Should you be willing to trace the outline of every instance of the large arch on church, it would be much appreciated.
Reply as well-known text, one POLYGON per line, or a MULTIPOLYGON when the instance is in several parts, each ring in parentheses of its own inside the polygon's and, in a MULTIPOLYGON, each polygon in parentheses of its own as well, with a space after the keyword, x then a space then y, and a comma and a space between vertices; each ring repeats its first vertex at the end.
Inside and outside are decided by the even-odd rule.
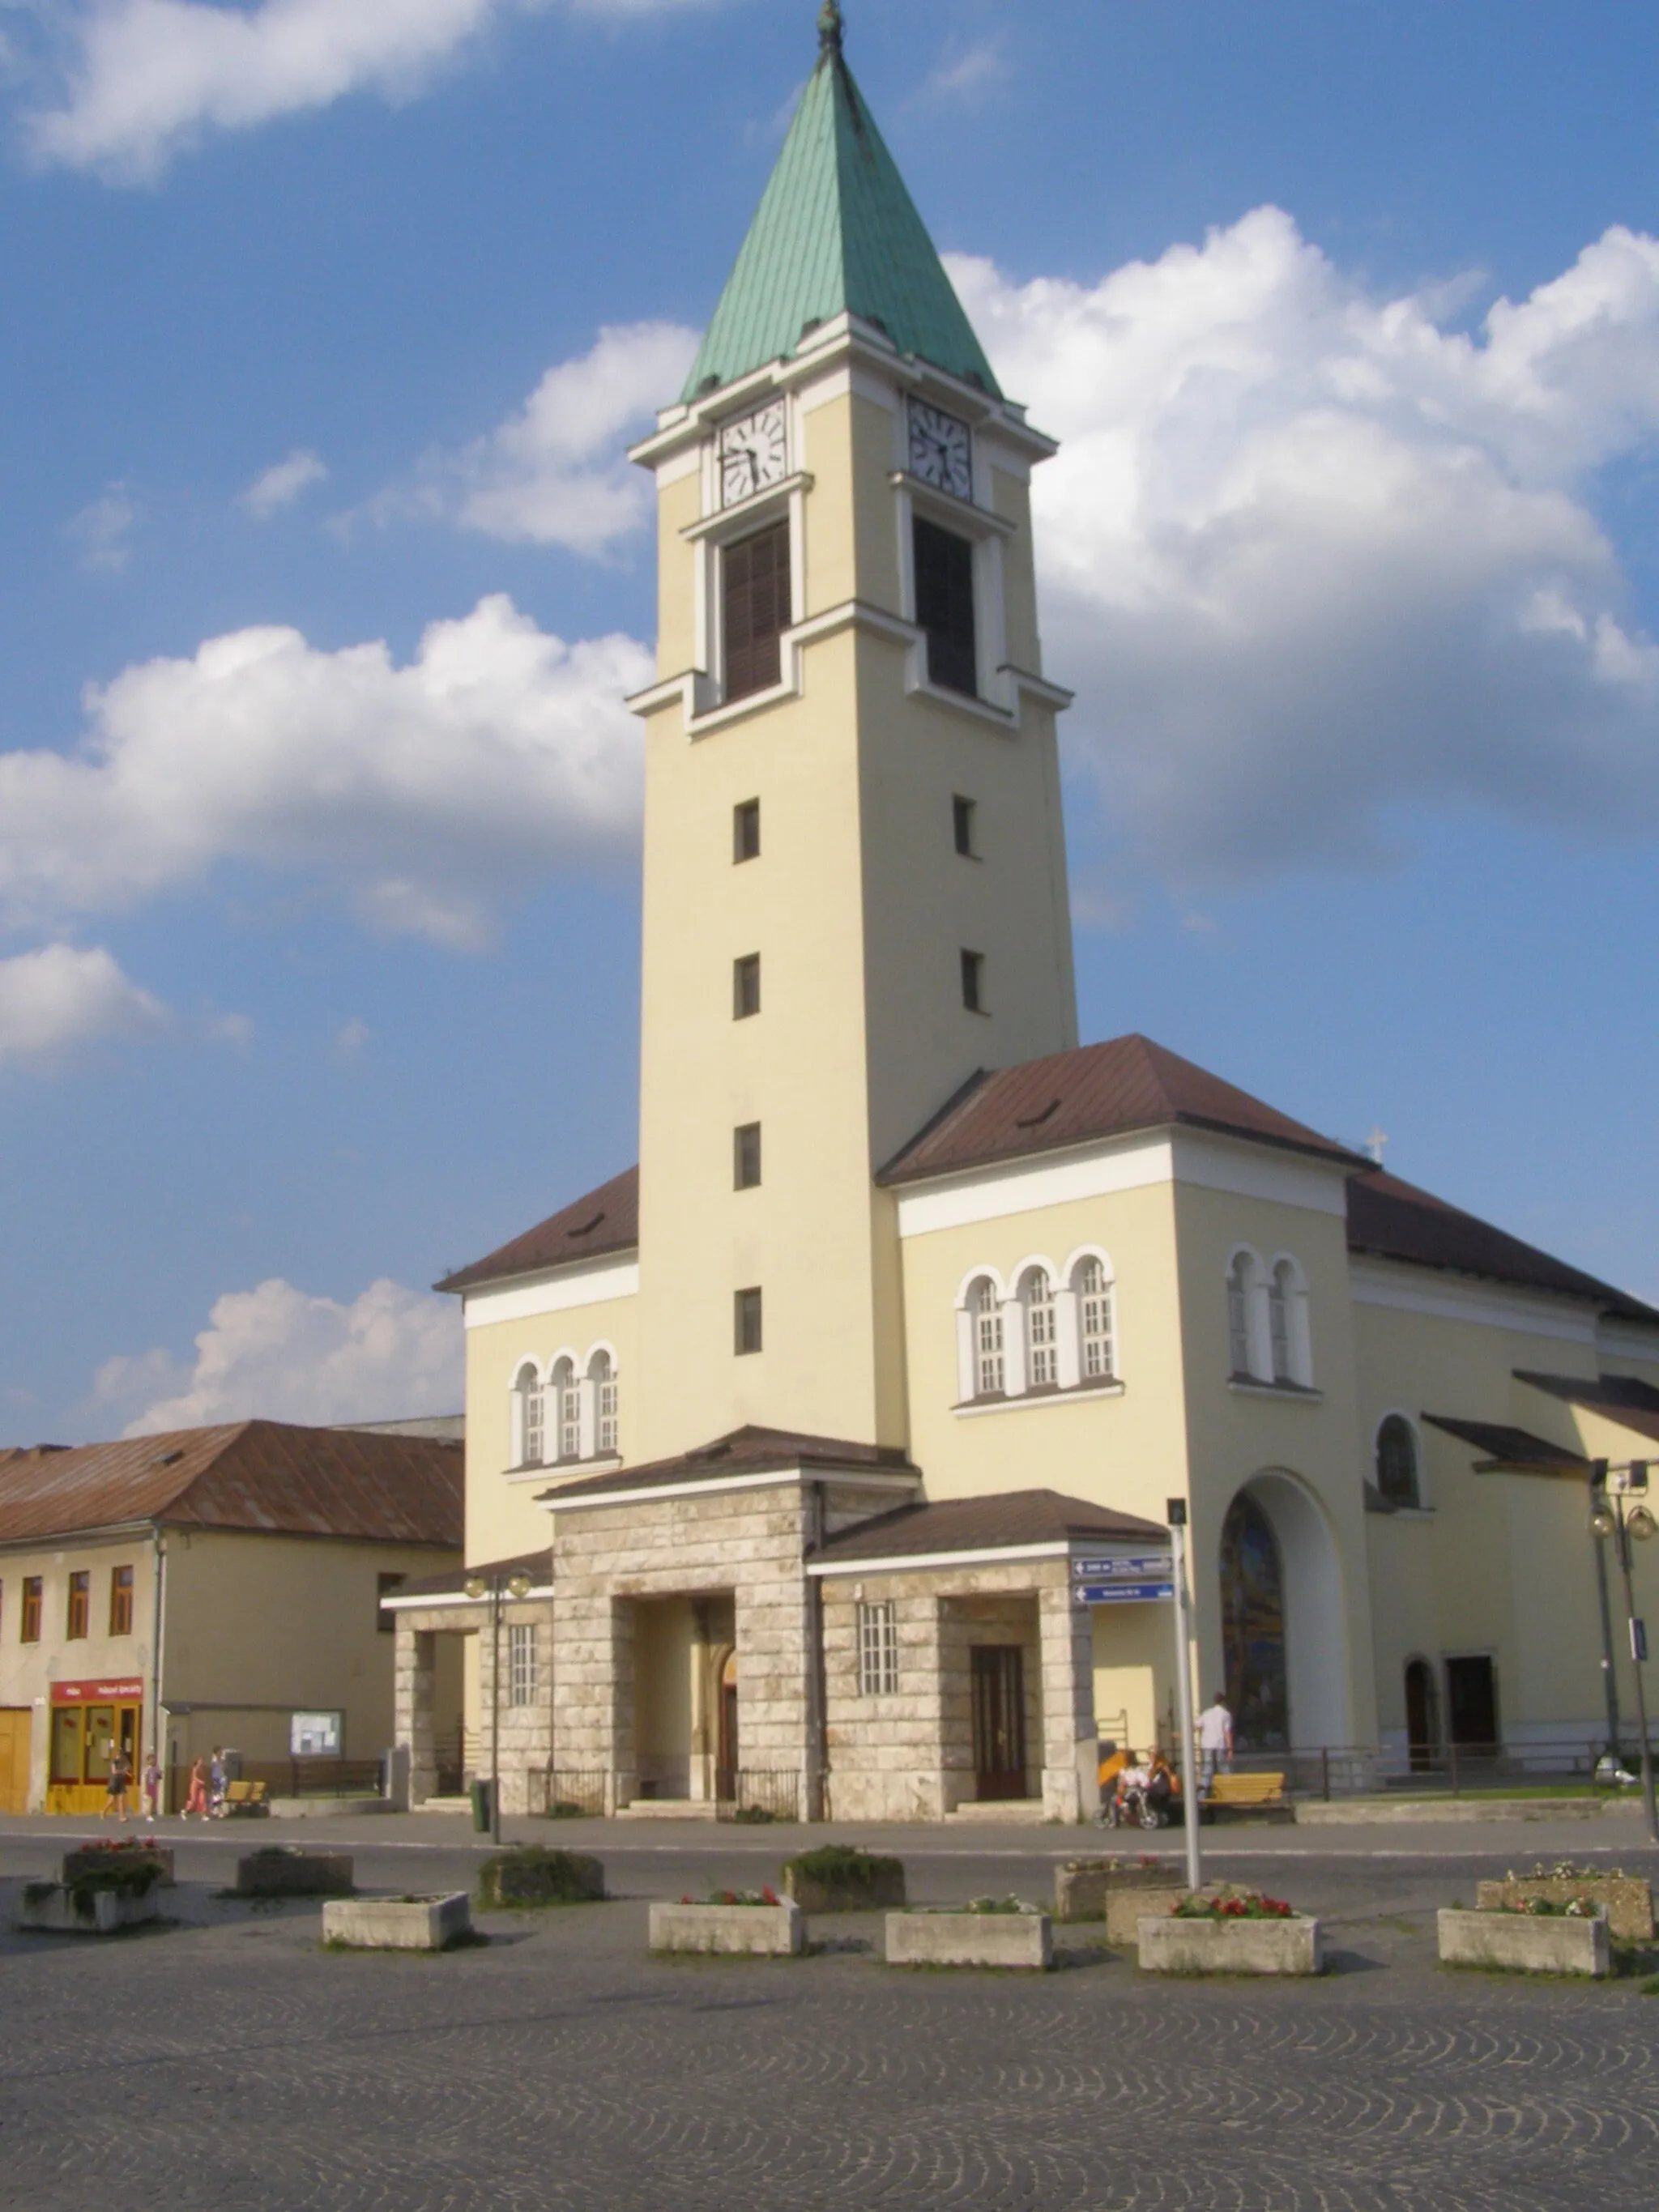
POLYGON ((1348 1658, 1339 1554, 1322 1508, 1309 1488, 1287 1470, 1268 1469, 1255 1474, 1236 1494, 1223 1521, 1218 1555, 1224 1686, 1239 1751, 1269 1753, 1344 1743, 1347 1734, 1346 1692, 1348 1658))

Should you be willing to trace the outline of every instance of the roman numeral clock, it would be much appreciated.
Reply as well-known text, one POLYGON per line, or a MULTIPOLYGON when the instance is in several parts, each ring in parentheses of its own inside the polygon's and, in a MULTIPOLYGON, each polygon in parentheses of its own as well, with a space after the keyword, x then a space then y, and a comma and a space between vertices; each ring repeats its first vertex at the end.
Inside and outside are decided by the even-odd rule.
POLYGON ((719 435, 718 452, 722 505, 732 506, 782 481, 788 471, 784 404, 779 399, 722 427, 719 435))

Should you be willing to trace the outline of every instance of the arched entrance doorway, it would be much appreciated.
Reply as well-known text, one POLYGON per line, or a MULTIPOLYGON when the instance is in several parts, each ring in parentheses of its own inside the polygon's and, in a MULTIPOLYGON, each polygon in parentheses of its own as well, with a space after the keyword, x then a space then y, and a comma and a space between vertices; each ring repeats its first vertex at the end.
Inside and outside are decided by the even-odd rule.
POLYGON ((1438 1701, 1433 1668, 1426 1660, 1419 1657, 1409 1661, 1404 1672, 1409 1763, 1413 1771, 1426 1771, 1432 1766, 1439 1743, 1438 1701))
POLYGON ((1286 1662, 1283 1565, 1275 1532, 1261 1507, 1247 1490, 1235 1498, 1224 1523, 1220 1554, 1224 1661, 1227 1702, 1233 1717, 1235 1741, 1240 1749, 1266 1751, 1289 1747, 1289 1694, 1286 1662))
POLYGON ((1276 1753, 1345 1745, 1352 1741, 1346 1619, 1339 1557, 1322 1510, 1307 1484, 1285 1470, 1258 1472, 1237 1494, 1224 1521, 1218 1559, 1225 1684, 1239 1748, 1276 1753))
POLYGON ((738 1664, 736 1650, 727 1650, 719 1668, 717 1681, 717 1729, 716 1799, 728 1802, 737 1795, 737 1777, 739 1765, 738 1664))

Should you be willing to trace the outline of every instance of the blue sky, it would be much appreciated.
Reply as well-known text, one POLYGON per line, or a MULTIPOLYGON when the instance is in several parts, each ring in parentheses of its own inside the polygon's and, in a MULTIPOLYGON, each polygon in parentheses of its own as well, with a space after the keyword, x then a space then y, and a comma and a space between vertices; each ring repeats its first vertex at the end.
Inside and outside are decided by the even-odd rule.
MULTIPOLYGON (((645 489, 617 460, 712 307, 815 50, 810 0, 46 0, 1 9, 0 416, 0 1442, 82 1438, 160 1419, 369 1417, 458 1403, 457 1317, 424 1287, 634 1156, 637 738, 617 704, 652 633, 645 489)), ((848 0, 848 54, 1004 380, 1066 444, 1041 491, 1048 665, 1080 693, 1065 738, 1083 1035, 1141 1029, 1340 1137, 1385 1130, 1391 1167, 1617 1282, 1659 1298, 1652 973, 1658 801, 1659 30, 1628 5, 1144 5, 1144 0, 848 0)))

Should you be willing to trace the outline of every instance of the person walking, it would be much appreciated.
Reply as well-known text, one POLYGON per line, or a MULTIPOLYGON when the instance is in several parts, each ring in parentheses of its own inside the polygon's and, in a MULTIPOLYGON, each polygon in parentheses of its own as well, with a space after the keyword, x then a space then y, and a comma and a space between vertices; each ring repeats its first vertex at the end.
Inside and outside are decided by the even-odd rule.
POLYGON ((1199 1729, 1202 1794, 1207 1796, 1217 1771, 1231 1771, 1234 1745, 1232 1718, 1222 1691, 1216 1692, 1212 1705, 1200 1716, 1199 1729))
POLYGON ((185 1821, 195 1813, 205 1820, 209 1813, 207 1763, 200 1754, 191 1763, 186 1802, 179 1817, 185 1821))
POLYGON ((112 1812, 116 1814, 119 1826, 128 1824, 127 1797, 132 1774, 132 1765, 130 1754, 121 1746, 112 1747, 109 1756, 106 1784, 106 1797, 100 1820, 107 1820, 112 1812))
POLYGON ((226 1767, 222 1747, 215 1747, 212 1751, 209 1768, 209 1816, 216 1819, 222 1816, 225 1801, 226 1778, 226 1767))
POLYGON ((145 1818, 148 1825, 154 1826, 157 1819, 162 1778, 162 1771, 155 1749, 148 1751, 141 1776, 141 1785, 145 1808, 145 1818))

